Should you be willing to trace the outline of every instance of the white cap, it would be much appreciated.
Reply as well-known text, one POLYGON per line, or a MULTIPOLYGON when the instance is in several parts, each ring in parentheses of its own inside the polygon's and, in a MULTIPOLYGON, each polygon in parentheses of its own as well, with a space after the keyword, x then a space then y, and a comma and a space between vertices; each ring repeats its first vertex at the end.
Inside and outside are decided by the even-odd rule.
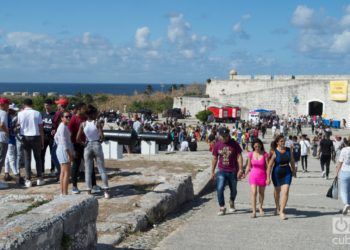
POLYGON ((17 105, 13 103, 9 105, 9 109, 11 109, 15 111, 18 111, 20 109, 16 106, 17 105))

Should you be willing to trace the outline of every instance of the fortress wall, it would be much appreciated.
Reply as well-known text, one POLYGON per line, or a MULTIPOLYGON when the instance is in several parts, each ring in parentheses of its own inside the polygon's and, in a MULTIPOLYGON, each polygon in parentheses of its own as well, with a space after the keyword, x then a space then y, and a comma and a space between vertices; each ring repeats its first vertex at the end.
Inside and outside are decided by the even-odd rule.
POLYGON ((245 80, 241 79, 227 80, 214 80, 206 85, 206 94, 212 97, 216 97, 220 98, 224 95, 230 95, 249 92, 256 91, 270 90, 281 87, 290 87, 295 85, 314 84, 321 84, 325 82, 329 85, 329 81, 334 80, 350 80, 350 75, 326 75, 328 76, 316 75, 312 76, 308 75, 303 75, 295 76, 294 79, 290 76, 277 76, 272 79, 265 79, 270 76, 255 76, 254 79, 245 80))
MULTIPOLYGON (((210 105, 217 106, 229 104, 234 105, 246 110, 261 108, 275 110, 279 115, 286 114, 290 114, 294 116, 304 115, 308 114, 308 101, 319 101, 324 103, 324 112, 325 118, 332 119, 343 119, 350 120, 350 102, 338 102, 330 100, 329 89, 329 83, 330 77, 326 79, 318 79, 310 82, 310 79, 304 80, 299 79, 297 83, 293 80, 287 81, 280 81, 272 83, 265 81, 257 81, 257 87, 255 86, 254 90, 228 95, 229 94, 224 95, 210 96, 210 105), (294 100, 295 96, 299 99, 299 103, 295 105, 294 100), (264 88, 258 88, 265 84, 264 88)), ((190 110, 192 117, 199 111, 204 109, 201 104, 201 100, 207 99, 205 98, 183 97, 183 105, 181 106, 179 101, 174 100, 174 107, 185 108, 190 110)), ((350 98, 350 88, 348 88, 348 98, 350 98)), ((236 81, 221 81, 224 82, 236 82, 236 81)), ((341 78, 333 78, 337 79, 341 78)))

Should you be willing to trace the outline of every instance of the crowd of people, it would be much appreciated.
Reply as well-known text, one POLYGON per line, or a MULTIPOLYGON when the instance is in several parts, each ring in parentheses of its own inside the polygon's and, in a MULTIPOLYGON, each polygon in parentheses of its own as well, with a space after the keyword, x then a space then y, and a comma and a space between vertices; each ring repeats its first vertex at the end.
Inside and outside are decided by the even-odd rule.
MULTIPOLYGON (((115 120, 114 129, 129 130, 136 133, 149 132, 170 134, 171 142, 163 150, 172 151, 197 151, 197 141, 207 141, 213 155, 212 168, 212 179, 216 181, 217 196, 220 208, 219 215, 226 214, 224 194, 225 185, 229 184, 230 192, 229 212, 235 211, 235 200, 237 193, 237 180, 247 177, 251 188, 252 218, 256 217, 257 195, 259 202, 259 214, 264 215, 263 207, 265 187, 273 181, 276 212, 282 220, 286 219, 285 208, 287 204, 292 177, 296 177, 300 160, 303 174, 308 172, 308 157, 311 155, 319 159, 322 175, 325 179, 329 178, 331 161, 337 163, 336 175, 339 175, 340 195, 344 203, 344 215, 350 208, 350 140, 336 135, 331 141, 332 131, 329 126, 324 126, 320 120, 311 120, 305 117, 294 119, 281 119, 277 117, 270 121, 262 120, 257 124, 241 121, 235 123, 231 129, 224 124, 212 124, 198 123, 190 126, 171 118, 161 123, 148 117, 135 115, 131 117, 120 114, 115 120), (273 140, 268 153, 265 149, 263 143, 268 127, 271 127, 273 140), (311 126, 312 140, 301 131, 304 126, 311 126), (243 152, 247 152, 246 163, 243 163, 243 152)), ((33 109, 32 99, 25 99, 20 107, 10 103, 10 99, 0 97, 0 172, 5 167, 4 182, 0 182, 0 188, 8 187, 5 182, 13 178, 9 173, 12 172, 17 183, 28 188, 32 187, 32 155, 34 156, 36 173, 36 186, 45 185, 44 174, 52 175, 59 182, 61 195, 68 195, 68 183, 72 183, 72 194, 79 194, 78 181, 83 175, 88 193, 94 193, 103 190, 105 198, 110 198, 109 186, 101 143, 104 139, 103 128, 105 124, 105 117, 101 116, 97 108, 90 104, 78 103, 68 109, 69 100, 63 97, 55 101, 47 99, 41 112, 33 109), (50 173, 45 173, 45 155, 47 148, 51 152, 50 173), (96 184, 95 164, 102 179, 102 189, 96 184), (24 168, 24 179, 20 173, 20 168, 24 168)), ((139 151, 138 145, 124 147, 127 152, 139 151)))
POLYGON ((225 125, 218 126, 214 125, 208 138, 213 156, 212 167, 212 180, 216 180, 216 188, 219 207, 218 215, 224 215, 226 211, 224 196, 224 189, 226 182, 230 189, 229 212, 235 211, 235 206, 234 204, 237 193, 237 181, 249 176, 249 183, 251 187, 252 218, 256 218, 257 195, 259 198, 259 211, 260 215, 264 215, 264 208, 263 210, 265 188, 272 181, 274 188, 274 195, 276 208, 274 213, 279 215, 282 220, 286 219, 285 209, 289 196, 289 189, 292 182, 292 178, 297 176, 299 162, 301 161, 302 171, 304 173, 308 172, 308 156, 312 154, 317 159, 319 159, 321 171, 321 177, 329 180, 331 160, 338 165, 334 175, 339 176, 340 196, 344 203, 343 214, 346 215, 350 207, 350 146, 349 139, 336 136, 331 140, 332 131, 329 126, 324 126, 320 121, 318 124, 305 122, 303 126, 310 125, 313 136, 312 143, 310 139, 306 134, 301 134, 301 128, 288 134, 281 126, 289 124, 288 121, 277 121, 279 126, 279 131, 272 133, 273 140, 270 146, 270 152, 265 151, 263 143, 260 138, 263 138, 264 124, 253 125, 245 124, 235 125, 231 130, 225 125), (245 165, 243 162, 243 154, 246 150, 247 159, 245 165), (245 126, 245 133, 241 130, 245 126))
MULTIPOLYGON (((76 194, 80 193, 77 184, 81 166, 82 159, 84 159, 85 181, 88 193, 99 192, 100 188, 96 183, 96 177, 93 165, 95 161, 103 183, 104 198, 110 198, 108 182, 104 161, 101 143, 103 140, 103 135, 102 126, 98 119, 98 111, 93 105, 82 103, 77 103, 71 110, 67 110, 69 102, 67 98, 61 98, 55 101, 57 111, 53 111, 54 102, 50 99, 45 100, 44 109, 42 112, 33 109, 33 101, 30 99, 25 99, 19 109, 15 104, 10 104, 10 100, 6 98, 0 98, 0 171, 5 164, 5 175, 4 180, 8 181, 12 179, 9 170, 14 174, 17 183, 28 188, 32 187, 32 153, 34 157, 36 172, 36 185, 39 186, 46 184, 44 178, 45 172, 45 152, 49 147, 51 158, 51 167, 49 175, 56 176, 56 181, 60 183, 60 189, 61 195, 67 195, 69 181, 72 180, 72 193, 76 194), (23 179, 20 175, 20 169, 22 166, 25 170, 25 175, 23 179)), ((8 187, 6 183, 0 182, 0 188, 8 187)))

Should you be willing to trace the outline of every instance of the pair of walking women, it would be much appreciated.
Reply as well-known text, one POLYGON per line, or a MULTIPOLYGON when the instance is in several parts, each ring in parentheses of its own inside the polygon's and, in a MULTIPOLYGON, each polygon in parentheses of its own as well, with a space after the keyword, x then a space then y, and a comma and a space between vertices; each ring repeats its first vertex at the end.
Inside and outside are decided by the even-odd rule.
POLYGON ((284 136, 281 135, 276 137, 274 141, 271 144, 270 154, 265 152, 262 140, 256 139, 252 142, 253 151, 248 153, 248 162, 245 174, 249 176, 249 183, 251 187, 252 218, 256 218, 256 206, 257 194, 259 194, 259 212, 262 217, 264 214, 263 206, 265 187, 271 183, 271 178, 275 188, 274 193, 275 204, 276 206, 275 214, 280 216, 282 220, 286 219, 285 209, 289 195, 289 188, 291 184, 292 178, 296 174, 292 149, 287 149, 285 146, 285 141, 284 136))

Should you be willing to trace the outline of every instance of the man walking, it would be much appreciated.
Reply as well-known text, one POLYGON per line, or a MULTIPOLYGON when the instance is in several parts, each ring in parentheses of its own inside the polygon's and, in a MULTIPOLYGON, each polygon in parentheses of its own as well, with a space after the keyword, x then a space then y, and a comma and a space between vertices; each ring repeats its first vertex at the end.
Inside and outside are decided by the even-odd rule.
POLYGON ((31 154, 33 150, 33 152, 36 164, 37 180, 37 185, 39 186, 45 184, 45 182, 42 177, 42 170, 41 151, 44 144, 44 140, 43 125, 42 117, 40 113, 32 108, 33 102, 31 99, 25 99, 23 102, 24 107, 23 111, 18 113, 18 124, 20 128, 20 134, 23 138, 24 157, 25 165, 26 176, 25 187, 32 187, 31 176, 31 154))
POLYGON ((224 215, 226 212, 224 195, 224 191, 226 183, 228 183, 230 190, 230 207, 229 212, 235 212, 235 206, 234 204, 237 193, 237 180, 243 177, 243 159, 241 154, 242 150, 237 142, 231 139, 229 129, 225 127, 219 129, 220 140, 215 145, 213 150, 212 171, 212 180, 216 179, 217 185, 216 185, 218 200, 220 208, 218 215, 224 215), (215 175, 215 168, 218 163, 218 170, 215 175))
MULTIPOLYGON (((0 174, 5 162, 7 152, 9 139, 8 118, 8 108, 10 103, 9 99, 5 98, 0 98, 0 174)), ((4 183, 0 182, 0 189, 9 187, 8 186, 8 185, 4 183)))
POLYGON ((309 142, 306 138, 306 135, 302 135, 300 139, 300 141, 301 151, 300 149, 301 158, 303 173, 308 172, 307 170, 308 160, 308 155, 311 148, 311 144, 309 142))
POLYGON ((330 139, 330 135, 326 133, 323 138, 320 142, 320 145, 318 153, 318 157, 320 160, 321 167, 322 173, 322 177, 326 179, 326 181, 329 177, 330 164, 332 157, 334 153, 334 148, 333 143, 330 139), (326 168, 326 169, 324 168, 325 166, 326 168))

